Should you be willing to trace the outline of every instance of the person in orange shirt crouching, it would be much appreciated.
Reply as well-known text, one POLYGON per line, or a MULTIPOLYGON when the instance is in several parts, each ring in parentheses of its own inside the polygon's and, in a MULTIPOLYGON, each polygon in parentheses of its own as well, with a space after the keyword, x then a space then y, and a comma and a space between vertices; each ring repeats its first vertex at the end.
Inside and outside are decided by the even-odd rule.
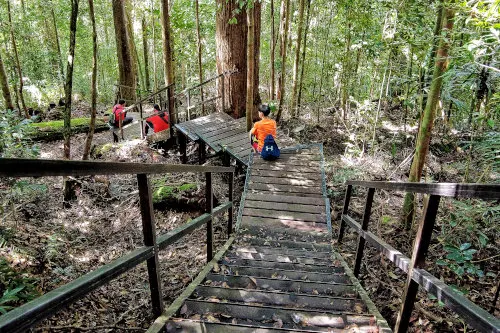
POLYGON ((265 104, 259 105, 259 117, 261 120, 255 123, 249 133, 250 138, 252 147, 255 152, 261 152, 264 144, 264 141, 267 135, 271 134, 275 140, 276 138, 276 131, 277 129, 276 122, 268 117, 271 111, 269 106, 265 104))

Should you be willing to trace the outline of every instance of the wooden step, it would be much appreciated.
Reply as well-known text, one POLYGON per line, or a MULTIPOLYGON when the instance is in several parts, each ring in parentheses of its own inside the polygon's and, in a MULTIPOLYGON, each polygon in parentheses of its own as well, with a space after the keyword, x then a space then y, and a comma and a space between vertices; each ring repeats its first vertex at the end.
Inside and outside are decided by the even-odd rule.
POLYGON ((232 258, 227 257, 220 262, 224 265, 256 267, 261 268, 273 268, 287 270, 294 270, 307 272, 330 273, 343 273, 344 271, 343 267, 335 267, 331 265, 321 265, 286 262, 266 261, 262 260, 248 259, 232 258))
POLYGON ((206 278, 204 285, 211 286, 229 286, 235 288, 251 288, 259 290, 266 290, 313 294, 348 297, 352 298, 357 297, 357 292, 354 286, 349 284, 335 283, 321 281, 317 282, 294 280, 284 280, 276 278, 256 277, 240 275, 236 276, 230 275, 225 275, 214 273, 209 273, 206 278))
POLYGON ((291 293, 276 291, 262 291, 237 288, 211 287, 203 286, 198 286, 192 296, 195 299, 212 300, 216 299, 233 303, 257 303, 272 306, 279 306, 285 308, 298 309, 307 308, 308 310, 327 311, 340 311, 359 314, 366 313, 366 308, 362 302, 353 298, 346 298, 326 296, 291 293))
MULTIPOLYGON (((245 250, 241 250, 237 248, 227 253, 225 257, 232 258, 246 259, 255 260, 263 260, 273 262, 292 263, 296 263, 314 265, 332 265, 330 258, 323 259, 319 258, 315 258, 306 256, 296 256, 285 253, 275 254, 267 254, 255 252, 250 252, 245 250)), ((313 253, 309 253, 310 255, 314 255, 313 253)))
POLYGON ((250 235, 242 235, 234 245, 257 246, 262 253, 282 253, 282 251, 288 251, 285 253, 295 254, 299 252, 310 251, 316 252, 315 253, 316 258, 319 255, 318 252, 323 252, 326 257, 331 257, 332 253, 331 254, 332 249, 330 243, 320 243, 308 242, 292 241, 283 239, 277 240, 268 238, 270 237, 263 238, 250 235), (263 252, 267 249, 272 252, 263 252))

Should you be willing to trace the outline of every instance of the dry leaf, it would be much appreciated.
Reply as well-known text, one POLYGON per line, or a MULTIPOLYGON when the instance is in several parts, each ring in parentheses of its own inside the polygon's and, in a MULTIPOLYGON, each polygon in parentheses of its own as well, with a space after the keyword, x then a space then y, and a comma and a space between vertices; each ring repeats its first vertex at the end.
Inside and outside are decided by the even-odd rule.
POLYGON ((188 309, 187 306, 187 304, 185 304, 181 307, 180 314, 182 315, 186 314, 188 309))
POLYGON ((211 315, 207 315, 206 318, 208 322, 214 322, 212 323, 221 322, 218 319, 211 315))
POLYGON ((214 263, 213 270, 216 274, 217 273, 220 272, 220 268, 218 264, 216 263, 214 263))

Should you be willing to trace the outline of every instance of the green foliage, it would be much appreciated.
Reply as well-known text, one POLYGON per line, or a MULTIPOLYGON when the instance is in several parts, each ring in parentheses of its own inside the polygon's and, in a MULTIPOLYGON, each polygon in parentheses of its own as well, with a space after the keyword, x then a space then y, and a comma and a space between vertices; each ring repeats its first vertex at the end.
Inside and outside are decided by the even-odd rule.
POLYGON ((34 145, 30 139, 30 134, 34 132, 27 120, 21 121, 17 115, 17 114, 9 110, 0 115, 0 140, 0 158, 36 158, 39 154, 39 150, 38 146, 34 145))
POLYGON ((36 279, 29 277, 27 273, 15 270, 4 258, 0 258, 0 296, 0 314, 3 314, 20 305, 35 298, 39 295, 35 285, 37 281, 36 279))
POLYGON ((439 265, 446 266, 450 268, 454 273, 460 276, 464 275, 466 273, 480 277, 484 277, 484 273, 479 267, 479 266, 472 263, 473 255, 478 251, 470 247, 473 246, 469 243, 462 243, 459 247, 451 246, 445 246, 444 249, 447 253, 446 259, 441 259, 436 262, 439 265))
POLYGON ((164 180, 157 180, 153 182, 153 203, 158 203, 170 199, 175 198, 179 198, 183 192, 193 191, 197 189, 197 184, 191 183, 185 183, 181 185, 175 186, 164 185, 164 180))

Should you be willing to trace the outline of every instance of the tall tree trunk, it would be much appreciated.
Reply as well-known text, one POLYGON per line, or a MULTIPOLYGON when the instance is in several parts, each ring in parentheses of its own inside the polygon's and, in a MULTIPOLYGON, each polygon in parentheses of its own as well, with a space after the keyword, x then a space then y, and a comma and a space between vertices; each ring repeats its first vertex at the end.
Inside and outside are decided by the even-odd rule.
POLYGON ((279 122, 281 117, 283 106, 284 95, 285 85, 286 63, 287 49, 288 33, 290 12, 290 0, 282 0, 281 7, 281 12, 280 33, 281 39, 280 50, 281 62, 280 75, 278 81, 278 112, 276 117, 276 121, 279 122))
POLYGON ((247 92, 246 97, 246 117, 247 131, 251 130, 253 122, 252 123, 253 114, 252 116, 254 105, 254 84, 255 86, 254 75, 255 54, 254 35, 255 31, 254 30, 255 13, 254 8, 249 8, 247 3, 247 70, 247 83, 246 88, 247 92))
POLYGON ((150 83, 149 65, 148 54, 148 46, 147 31, 145 17, 143 17, 142 20, 142 28, 143 46, 144 68, 145 84, 145 88, 148 92, 152 91, 149 89, 151 88, 150 83))
POLYGON ((137 86, 143 86, 140 88, 144 88, 144 83, 141 83, 141 79, 143 80, 142 72, 135 41, 134 31, 132 23, 133 21, 132 10, 132 5, 129 0, 125 0, 125 6, 126 20, 127 30, 129 38, 129 49, 131 50, 132 60, 133 67, 132 68, 134 75, 137 89, 137 86))
POLYGON ((17 47, 12 19, 10 3, 10 0, 7 0, 8 16, 12 46, 13 47, 16 64, 16 68, 19 81, 18 94, 21 104, 23 110, 26 118, 29 118, 28 110, 25 104, 23 92, 23 80, 22 71, 19 58, 17 47))
POLYGON ((253 73, 254 81, 254 97, 253 101, 254 105, 253 114, 253 120, 259 120, 258 113, 258 107, 261 103, 261 99, 259 91, 260 54, 261 25, 261 15, 262 5, 261 1, 254 1, 253 7, 254 13, 254 75, 253 73))
MULTIPOLYGON (((70 34, 68 60, 66 73, 65 96, 64 121, 63 137, 64 135, 64 159, 70 159, 71 119, 72 93, 72 85, 74 62, 76 39, 76 32, 79 0, 71 0, 70 34)), ((64 179, 64 203, 67 204, 74 196, 74 187, 71 181, 64 179)))
POLYGON ((302 40, 302 35, 304 16, 305 0, 300 0, 299 5, 299 12, 297 33, 297 37, 295 53, 293 73, 292 90, 291 104, 290 106, 292 117, 296 117, 297 98, 298 76, 299 72, 300 52, 302 40))
POLYGON ((347 29, 346 46, 344 57, 342 72, 342 94, 341 92, 342 100, 342 111, 344 121, 346 120, 348 111, 349 84, 349 79, 351 68, 351 57, 350 53, 352 35, 351 32, 351 28, 352 24, 349 18, 350 16, 350 9, 348 9, 347 19, 348 19, 347 29))
POLYGON ((54 10, 55 9, 51 8, 51 13, 53 25, 55 36, 56 47, 58 55, 59 72, 59 76, 62 84, 64 84, 64 71, 63 60, 59 39, 59 35, 57 27, 56 19, 55 15, 54 10))
MULTIPOLYGON (((421 178, 424 165, 428 151, 437 106, 443 79, 443 75, 447 68, 448 62, 448 54, 450 46, 450 41, 454 20, 454 12, 452 8, 454 0, 451 0, 444 13, 443 25, 446 35, 440 40, 435 59, 435 64, 432 83, 429 91, 425 109, 422 118, 416 143, 415 153, 412 163, 409 176, 409 182, 419 182, 421 178)), ((403 210, 406 229, 410 229, 413 222, 414 214, 414 193, 406 193, 403 210)))
POLYGON ((0 52, 0 83, 5 104, 5 108, 10 110, 14 110, 14 106, 12 101, 10 89, 9 87, 7 74, 6 74, 3 61, 0 52))
POLYGON ((112 0, 113 13, 116 41, 119 75, 119 84, 123 86, 121 90, 123 98, 129 102, 135 101, 136 97, 136 81, 134 72, 133 51, 130 47, 130 37, 128 33, 126 14, 123 0, 112 0))
POLYGON ((311 0, 307 0, 307 5, 306 24, 304 36, 304 42, 303 44, 304 46, 302 50, 301 61, 302 64, 299 84, 297 102, 297 106, 300 107, 301 103, 302 94, 303 88, 304 74, 306 61, 307 39, 310 22, 310 14, 311 0))
MULTIPOLYGON (((156 55, 156 51, 155 47, 156 43, 156 29, 155 25, 154 8, 154 1, 152 1, 151 13, 152 25, 152 50, 153 70, 153 87, 155 92, 158 91, 157 67, 156 55)), ((157 97, 155 95, 155 101, 157 97)))
MULTIPOLYGON (((174 69, 173 50, 172 46, 173 44, 173 40, 171 40, 171 33, 169 13, 169 0, 161 0, 161 14, 163 49, 164 72, 165 80, 165 84, 168 86, 172 85, 175 81, 174 76, 174 69)), ((174 87, 172 87, 168 90, 169 98, 169 113, 171 125, 176 123, 176 116, 174 110, 174 87)))
MULTIPOLYGON (((199 11, 199 1, 195 0, 195 6, 196 26, 197 38, 198 60, 198 73, 200 85, 203 81, 203 76, 202 57, 201 36, 200 30, 199 11)), ((202 114, 205 114, 205 107, 203 103, 204 101, 203 88, 204 87, 200 86, 200 92, 202 107, 202 114)))
POLYGON ((271 100, 275 99, 275 48, 276 44, 275 35, 275 31, 274 8, 274 0, 270 0, 270 5, 271 27, 271 31, 270 54, 270 98, 271 100))
POLYGON ((224 78, 224 84, 218 86, 218 95, 225 95, 225 99, 224 106, 229 109, 236 119, 245 115, 246 95, 247 59, 246 48, 241 45, 247 45, 247 29, 246 16, 244 11, 236 13, 238 6, 234 1, 216 0, 218 8, 216 15, 216 46, 217 69, 218 74, 233 70, 238 72, 224 78), (229 20, 236 20, 236 22, 229 24, 229 20), (223 87, 225 89, 224 94, 222 92, 223 87))
POLYGON ((91 20, 92 26, 93 50, 92 78, 91 81, 91 116, 89 130, 86 140, 82 160, 88 160, 93 136, 95 130, 96 114, 96 107, 97 93, 96 89, 97 73, 97 50, 98 44, 96 28, 94 9, 93 0, 88 0, 89 6, 89 15, 91 20))

